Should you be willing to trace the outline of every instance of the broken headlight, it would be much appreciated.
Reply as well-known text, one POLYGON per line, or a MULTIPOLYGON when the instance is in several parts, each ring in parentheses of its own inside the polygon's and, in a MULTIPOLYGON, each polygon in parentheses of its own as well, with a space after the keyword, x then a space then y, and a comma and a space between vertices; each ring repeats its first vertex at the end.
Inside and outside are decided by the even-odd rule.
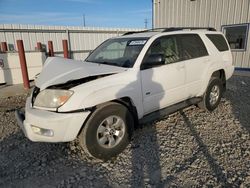
POLYGON ((35 107, 42 108, 57 108, 61 106, 66 103, 67 100, 72 96, 73 92, 73 91, 68 90, 50 89, 46 89, 42 91, 41 91, 36 98, 34 104, 35 107))

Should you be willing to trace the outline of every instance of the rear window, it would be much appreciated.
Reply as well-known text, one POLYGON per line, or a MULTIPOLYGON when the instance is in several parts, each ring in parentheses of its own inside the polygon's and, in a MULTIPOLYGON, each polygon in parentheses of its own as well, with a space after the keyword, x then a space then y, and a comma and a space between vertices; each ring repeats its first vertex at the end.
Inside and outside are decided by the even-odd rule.
POLYGON ((219 51, 225 51, 229 50, 229 49, 224 37, 222 35, 218 34, 208 34, 206 35, 216 47, 219 51))
POLYGON ((200 37, 196 34, 184 34, 186 35, 181 35, 180 40, 181 40, 182 48, 183 57, 185 60, 190 59, 206 56, 208 55, 207 49, 206 48, 203 42, 200 37))

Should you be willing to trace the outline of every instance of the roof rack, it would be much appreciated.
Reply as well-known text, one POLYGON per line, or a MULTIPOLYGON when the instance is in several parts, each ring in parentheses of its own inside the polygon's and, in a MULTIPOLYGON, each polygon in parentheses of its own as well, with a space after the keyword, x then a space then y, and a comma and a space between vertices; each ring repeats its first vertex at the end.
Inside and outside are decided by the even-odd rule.
POLYGON ((123 35, 128 35, 137 33, 152 32, 170 32, 174 31, 187 30, 199 30, 199 29, 211 31, 216 31, 216 29, 211 27, 170 27, 168 28, 155 28, 146 30, 138 31, 133 31, 124 33, 123 35))
POLYGON ((152 32, 162 32, 164 29, 168 29, 166 28, 152 28, 154 29, 150 29, 138 31, 130 31, 123 34, 124 35, 128 35, 137 33, 152 32))
POLYGON ((176 31, 189 29, 190 30, 199 30, 199 29, 211 31, 216 31, 216 29, 212 27, 169 27, 171 28, 166 28, 162 31, 165 32, 167 32, 176 31))
POLYGON ((124 33, 123 36, 126 35, 128 35, 136 33, 141 33, 143 31, 131 31, 124 33))

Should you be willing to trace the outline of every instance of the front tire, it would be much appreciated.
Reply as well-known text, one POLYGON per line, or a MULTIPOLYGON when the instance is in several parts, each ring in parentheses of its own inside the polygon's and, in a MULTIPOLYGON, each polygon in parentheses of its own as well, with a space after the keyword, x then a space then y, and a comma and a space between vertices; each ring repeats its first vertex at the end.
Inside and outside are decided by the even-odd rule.
POLYGON ((84 127, 79 136, 80 145, 86 152, 88 154, 93 157, 98 159, 107 160, 117 155, 123 151, 129 143, 134 125, 133 117, 129 111, 124 105, 115 102, 111 102, 100 106, 93 112, 91 116, 87 121, 84 127))
POLYGON ((199 107, 206 110, 211 111, 212 111, 217 108, 221 100, 223 89, 223 84, 221 80, 222 79, 216 78, 212 78, 210 81, 206 91, 201 102, 199 103, 198 104, 199 107))

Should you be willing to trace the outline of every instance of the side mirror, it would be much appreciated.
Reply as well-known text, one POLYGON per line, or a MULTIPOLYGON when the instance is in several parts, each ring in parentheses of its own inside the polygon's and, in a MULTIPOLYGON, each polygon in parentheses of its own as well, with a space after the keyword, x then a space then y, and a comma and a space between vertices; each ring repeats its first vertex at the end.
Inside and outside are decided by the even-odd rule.
POLYGON ((152 54, 146 58, 143 62, 142 65, 142 69, 145 69, 154 67, 162 65, 166 64, 165 63, 165 58, 163 54, 152 54))

